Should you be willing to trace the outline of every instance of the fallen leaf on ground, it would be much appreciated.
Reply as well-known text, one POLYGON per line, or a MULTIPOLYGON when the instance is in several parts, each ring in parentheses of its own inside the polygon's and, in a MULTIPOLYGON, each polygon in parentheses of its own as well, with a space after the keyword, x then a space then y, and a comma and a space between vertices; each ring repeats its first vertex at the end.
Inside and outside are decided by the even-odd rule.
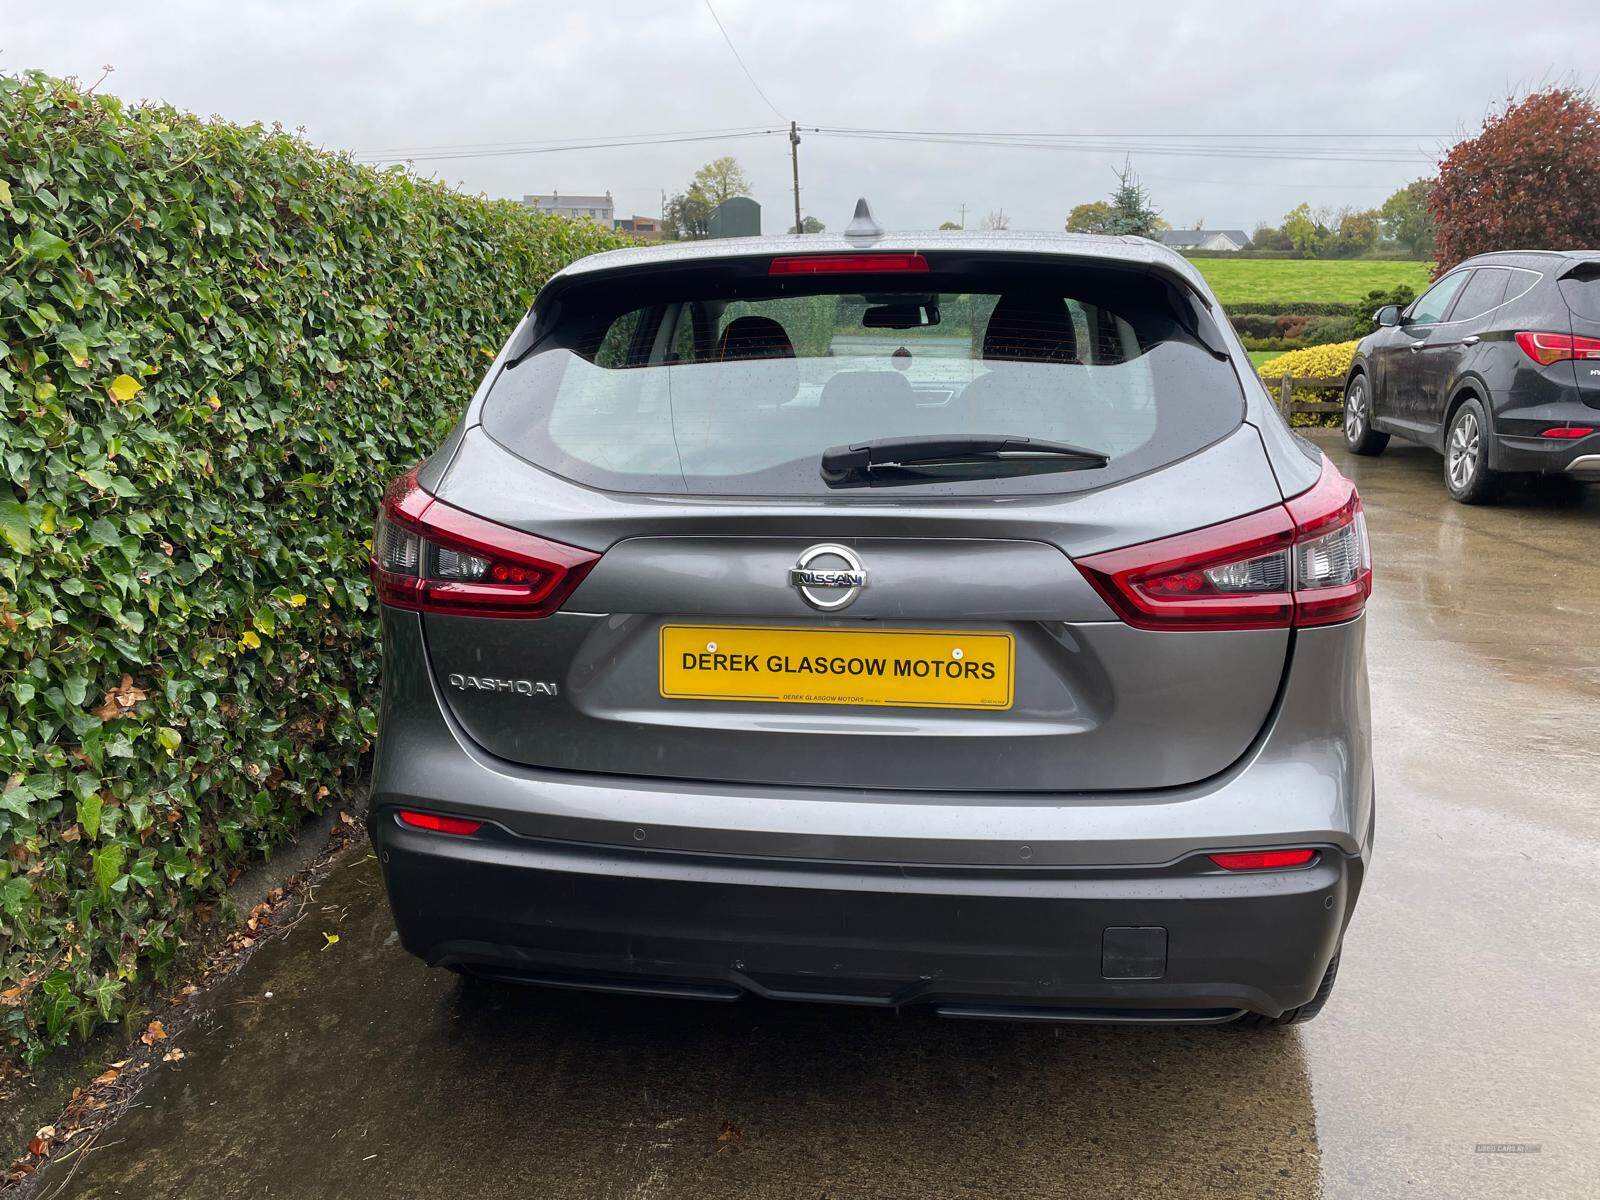
POLYGON ((116 1081, 120 1074, 119 1069, 112 1068, 107 1070, 93 1080, 93 1084, 98 1085, 108 1085, 116 1081))
POLYGON ((153 1019, 139 1040, 146 1045, 152 1045, 156 1042, 166 1040, 168 1036, 161 1021, 153 1019))
POLYGON ((187 1056, 181 1048, 175 1046, 163 1056, 163 1061, 181 1061, 187 1056))
POLYGON ((324 951, 339 942, 339 935, 335 934, 331 934, 324 931, 323 935, 325 939, 325 944, 321 949, 324 951))

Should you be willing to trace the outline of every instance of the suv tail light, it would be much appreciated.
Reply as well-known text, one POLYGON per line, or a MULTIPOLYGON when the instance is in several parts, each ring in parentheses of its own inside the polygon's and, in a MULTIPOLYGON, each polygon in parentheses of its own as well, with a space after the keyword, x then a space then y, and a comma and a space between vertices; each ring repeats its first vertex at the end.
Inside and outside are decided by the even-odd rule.
POLYGON ((1561 333, 1524 331, 1515 334, 1516 343, 1533 361, 1546 366, 1569 360, 1600 359, 1600 339, 1561 333))
POLYGON ((379 512, 373 542, 371 568, 381 602, 394 607, 430 613, 519 618, 544 618, 559 608, 601 556, 594 552, 551 541, 482 519, 434 498, 419 486, 414 469, 390 484, 379 512))
POLYGON ((1230 630, 1330 624, 1360 615, 1371 590, 1371 560, 1362 507, 1355 488, 1324 456, 1321 477, 1311 489, 1284 504, 1197 531, 1081 558, 1075 564, 1118 615, 1129 625, 1152 630, 1230 630))

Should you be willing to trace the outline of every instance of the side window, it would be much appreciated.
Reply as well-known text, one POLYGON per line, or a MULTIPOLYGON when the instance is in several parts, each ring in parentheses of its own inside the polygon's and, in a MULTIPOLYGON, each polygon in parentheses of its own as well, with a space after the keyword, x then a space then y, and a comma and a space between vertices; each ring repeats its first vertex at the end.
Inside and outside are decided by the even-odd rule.
POLYGON ((1466 281, 1470 272, 1459 271, 1446 276, 1440 280, 1413 304, 1407 315, 1411 324, 1433 324, 1441 320, 1457 292, 1466 281))
POLYGON ((1450 314, 1451 322, 1469 320, 1483 314, 1496 307, 1503 301, 1510 275, 1509 270, 1502 268, 1480 268, 1475 271, 1467 284, 1461 289, 1459 298, 1450 314))

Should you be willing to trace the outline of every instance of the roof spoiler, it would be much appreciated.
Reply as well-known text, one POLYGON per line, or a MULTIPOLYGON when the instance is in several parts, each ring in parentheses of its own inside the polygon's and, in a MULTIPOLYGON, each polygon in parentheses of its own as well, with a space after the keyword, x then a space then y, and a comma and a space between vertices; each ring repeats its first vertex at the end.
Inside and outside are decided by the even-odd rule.
POLYGON ((1574 277, 1585 277, 1600 276, 1600 256, 1590 258, 1579 258, 1571 261, 1557 272, 1557 279, 1563 279, 1574 277))

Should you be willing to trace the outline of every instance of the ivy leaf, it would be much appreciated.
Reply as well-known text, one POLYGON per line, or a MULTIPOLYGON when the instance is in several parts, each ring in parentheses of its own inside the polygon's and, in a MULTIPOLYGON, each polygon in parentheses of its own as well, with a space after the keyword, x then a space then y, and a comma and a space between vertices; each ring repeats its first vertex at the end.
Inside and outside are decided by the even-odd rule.
POLYGON ((183 742, 178 731, 170 727, 163 726, 158 728, 156 735, 158 743, 170 754, 175 754, 183 742))
POLYGON ((160 886, 161 880, 155 869, 153 857, 142 857, 130 866, 129 873, 135 882, 150 891, 156 891, 160 886))
POLYGON ((115 1002, 122 990, 122 985, 111 977, 100 977, 88 990, 88 995, 95 1000, 103 1019, 108 1021, 112 1019, 115 1011, 115 1002))
POLYGON ((62 257, 70 252, 70 245, 61 238, 42 229, 35 229, 25 245, 28 254, 37 259, 47 261, 62 257))
POLYGON ((65 349, 75 365, 80 368, 85 368, 89 366, 87 340, 81 332, 63 332, 58 338, 59 344, 65 349))
POLYGON ((121 875, 125 852, 123 846, 118 843, 112 843, 95 850, 91 855, 95 880, 102 894, 109 895, 112 886, 121 875))
POLYGON ((112 399, 120 403, 129 401, 143 389, 143 385, 127 374, 120 374, 108 385, 107 390, 112 399))
POLYGON ((76 809, 77 821, 91 839, 97 838, 99 834, 103 809, 103 801, 98 793, 92 793, 78 801, 76 809))
POLYGON ((2 501, 0 505, 0 533, 11 546, 20 553, 26 554, 32 551, 31 523, 28 509, 24 504, 14 501, 2 501))
POLYGON ((10 811, 16 816, 25 818, 29 816, 35 797, 31 789, 20 783, 16 786, 8 787, 0 794, 0 807, 10 811))
POLYGON ((91 541, 100 546, 111 547, 120 545, 121 537, 115 526, 107 518, 102 517, 95 520, 88 531, 91 541))

